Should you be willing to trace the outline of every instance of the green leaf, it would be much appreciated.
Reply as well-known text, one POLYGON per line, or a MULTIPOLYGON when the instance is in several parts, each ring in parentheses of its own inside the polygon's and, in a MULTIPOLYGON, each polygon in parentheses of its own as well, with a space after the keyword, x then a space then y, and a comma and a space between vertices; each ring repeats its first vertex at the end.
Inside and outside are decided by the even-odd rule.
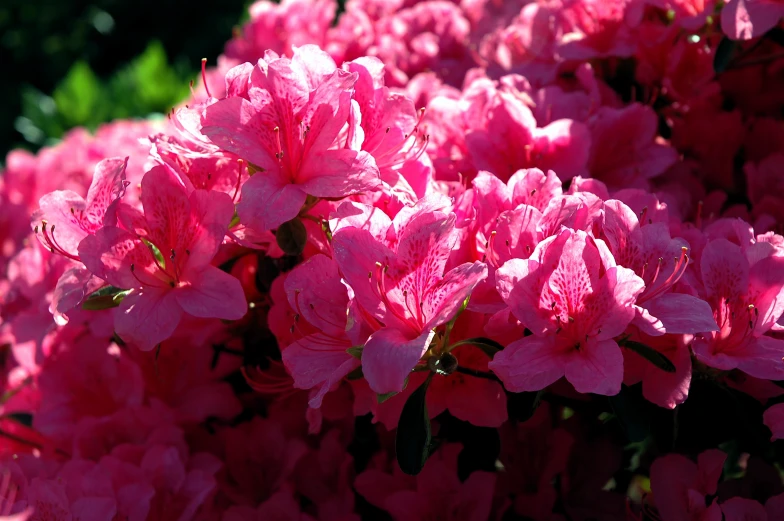
POLYGON ((719 43, 716 49, 716 52, 714 56, 713 65, 714 72, 717 74, 724 72, 728 67, 734 56, 737 45, 735 41, 731 40, 725 36, 719 43))
POLYGON ((446 350, 449 352, 455 348, 462 345, 473 345, 479 348, 492 359, 497 352, 503 350, 504 346, 497 342, 491 339, 483 337, 477 337, 459 341, 452 345, 446 350))
POLYGON ((396 455, 398 464, 403 472, 410 475, 417 475, 422 469, 430 453, 431 435, 431 426, 426 403, 426 393, 434 373, 430 373, 427 378, 411 395, 406 402, 402 410, 396 432, 396 455))
POLYGON ((73 65, 64 79, 56 88, 52 96, 58 111, 67 127, 80 126, 94 127, 106 119, 110 103, 99 80, 86 62, 79 61, 73 65))
POLYGON ((111 286, 106 287, 102 288, 88 296, 82 304, 82 309, 93 311, 108 309, 119 306, 122 301, 131 290, 125 290, 111 286))
POLYGON ((361 360, 362 350, 363 350, 363 346, 354 346, 347 349, 346 348, 346 352, 356 359, 361 360))
POLYGON ((278 245, 286 254, 294 256, 300 255, 304 249, 307 239, 307 231, 303 223, 298 217, 280 225, 275 233, 276 241, 278 245))
POLYGON ((158 247, 154 244, 145 238, 141 238, 142 242, 147 245, 156 260, 161 268, 165 270, 166 268, 166 260, 164 256, 158 247))
POLYGON ((397 394, 399 393, 395 392, 388 392, 390 393, 378 394, 377 395, 377 404, 381 404, 388 400, 397 394))
POLYGON ((666 356, 652 348, 644 344, 629 340, 623 340, 620 344, 638 354, 650 362, 658 368, 666 372, 675 373, 676 369, 674 365, 666 356))
POLYGON ((639 391, 623 386, 618 395, 608 397, 611 406, 616 418, 619 420, 630 442, 640 442, 646 439, 650 433, 651 424, 649 411, 650 405, 642 396, 639 391))

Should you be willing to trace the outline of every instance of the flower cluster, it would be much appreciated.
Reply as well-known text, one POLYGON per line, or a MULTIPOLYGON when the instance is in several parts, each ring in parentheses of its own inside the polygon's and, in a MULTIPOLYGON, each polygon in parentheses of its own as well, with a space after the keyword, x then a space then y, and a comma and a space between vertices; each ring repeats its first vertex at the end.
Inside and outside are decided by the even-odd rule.
POLYGON ((769 0, 349 0, 340 15, 333 0, 261 0, 188 101, 160 121, 114 121, 91 135, 79 129, 37 155, 12 151, 0 178, 0 329, 3 393, 0 399, 0 519, 97 521, 426 520, 783 520, 782 446, 771 441, 784 437, 784 149, 781 2, 769 0))

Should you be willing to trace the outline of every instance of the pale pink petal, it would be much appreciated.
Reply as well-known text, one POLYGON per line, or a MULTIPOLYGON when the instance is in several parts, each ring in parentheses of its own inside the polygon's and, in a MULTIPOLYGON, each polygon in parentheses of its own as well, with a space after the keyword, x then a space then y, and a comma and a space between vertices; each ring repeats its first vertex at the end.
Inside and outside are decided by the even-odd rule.
POLYGON ((563 119, 552 122, 543 128, 534 129, 534 150, 531 152, 537 156, 536 164, 541 169, 556 172, 561 180, 565 181, 577 176, 586 174, 586 167, 589 156, 591 139, 588 128, 585 124, 568 119, 563 119))
POLYGON ((506 389, 512 392, 537 391, 542 389, 553 383, 565 374, 568 356, 556 349, 553 341, 549 338, 541 338, 533 336, 529 336, 510 344, 503 350, 497 353, 488 366, 502 381, 506 389))
POLYGON ((332 244, 334 257, 342 275, 353 289, 357 300, 365 311, 380 319, 384 318, 387 313, 386 307, 376 295, 378 291, 377 262, 384 263, 395 257, 394 253, 388 248, 379 242, 366 230, 355 228, 345 228, 334 234, 332 244))
POLYGON ((151 350, 158 344, 172 335, 180 321, 182 314, 182 309, 172 291, 165 290, 145 289, 133 291, 125 297, 115 315, 115 330, 123 341, 134 344, 143 350, 151 350))
POLYGON ((372 191, 380 187, 380 180, 378 168, 373 157, 368 152, 342 149, 340 150, 327 150, 313 155, 303 164, 296 181, 306 193, 319 197, 342 197, 366 191, 372 191))
POLYGON ((708 243, 703 250, 700 261, 702 278, 707 294, 712 303, 725 299, 734 301, 746 292, 749 284, 749 264, 739 247, 725 239, 717 239, 708 243))
POLYGON ((191 205, 184 186, 176 174, 167 166, 160 165, 153 168, 145 174, 142 180, 142 193, 141 197, 150 240, 159 247, 164 255, 168 253, 164 250, 179 245, 181 235, 187 229, 191 212, 191 205))
POLYGON ((52 312, 55 322, 59 325, 64 325, 69 321, 67 313, 79 305, 86 296, 95 291, 105 284, 88 270, 80 266, 76 266, 66 271, 58 280, 52 296, 52 301, 50 305, 50 312, 52 312))
POLYGON ((324 395, 344 377, 360 365, 360 361, 347 353, 347 349, 353 347, 347 339, 337 339, 318 332, 299 339, 285 348, 282 353, 282 358, 287 370, 294 380, 295 387, 302 389, 310 389, 318 386, 318 392, 310 398, 309 403, 312 408, 319 408, 324 395))
POLYGON ((542 334, 552 326, 552 322, 538 312, 540 297, 543 288, 546 283, 546 275, 541 268, 539 263, 533 260, 511 259, 496 271, 496 287, 503 300, 511 309, 513 314, 529 329, 536 334, 542 334))
POLYGON ((289 303, 296 312, 309 323, 328 335, 341 336, 345 332, 349 297, 345 286, 341 281, 337 265, 334 261, 325 255, 319 254, 312 257, 304 263, 299 265, 287 275, 285 282, 285 289, 289 303))
POLYGON ((708 303, 701 299, 690 295, 677 293, 668 293, 645 303, 644 306, 650 314, 661 321, 666 332, 672 334, 684 334, 705 333, 719 330, 713 316, 713 312, 708 303))
POLYGON ((775 26, 784 15, 784 7, 779 2, 763 0, 729 0, 721 11, 721 29, 730 38, 736 40, 748 40, 762 35, 775 26))
POLYGON ((755 319, 754 332, 758 334, 764 334, 778 321, 784 312, 784 257, 765 257, 752 266, 750 272, 748 294, 751 298, 754 305, 759 314, 755 319))
POLYGON ((582 345, 580 349, 569 354, 565 367, 565 376, 578 393, 592 393, 612 396, 618 393, 623 379, 623 356, 616 342, 612 340, 604 340, 596 342, 588 342, 582 345))
POLYGON ((276 228, 283 223, 295 218, 305 202, 307 195, 299 186, 292 184, 286 179, 272 174, 259 172, 248 180, 242 187, 242 195, 237 207, 237 211, 242 223, 247 225, 257 231, 263 231, 276 228))
POLYGON ((192 274, 185 284, 171 291, 182 309, 191 315, 202 318, 217 318, 227 320, 237 320, 243 317, 247 311, 247 303, 243 289, 238 279, 213 266, 208 266, 202 271, 192 274))
POLYGON ((426 350, 435 333, 431 330, 427 330, 414 339, 406 338, 399 330, 391 328, 384 328, 372 334, 366 343, 362 355, 362 363, 363 373, 370 387, 378 394, 384 394, 392 392, 399 392, 403 389, 404 381, 426 350))
POLYGON ((426 330, 446 323, 453 318, 475 286, 487 277, 487 268, 485 264, 480 262, 462 264, 446 273, 443 279, 430 288, 424 299, 423 313, 427 319, 426 330))
POLYGON ((143 285, 140 279, 148 283, 158 283, 142 272, 156 266, 154 258, 147 247, 134 235, 122 229, 113 227, 106 227, 99 230, 93 235, 87 236, 79 245, 79 256, 87 268, 96 276, 119 288, 130 288, 139 287, 143 285))
POLYGON ((737 352, 732 352, 728 353, 737 359, 737 368, 748 374, 757 378, 772 380, 784 380, 784 340, 765 336, 761 336, 750 341, 742 349, 737 352))
POLYGON ((207 107, 204 114, 202 132, 214 143, 222 148, 263 169, 262 173, 279 174, 281 167, 275 155, 277 151, 272 134, 274 125, 270 124, 260 113, 261 107, 257 107, 246 99, 238 97, 230 97, 219 101, 207 107))

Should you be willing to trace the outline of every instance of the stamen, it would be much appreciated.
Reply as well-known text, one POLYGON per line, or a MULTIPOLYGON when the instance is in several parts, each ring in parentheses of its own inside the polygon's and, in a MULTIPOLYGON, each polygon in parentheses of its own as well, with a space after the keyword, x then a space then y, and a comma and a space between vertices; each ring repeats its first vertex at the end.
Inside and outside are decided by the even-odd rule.
POLYGON ((212 98, 212 96, 209 90, 209 89, 206 76, 206 68, 207 58, 202 58, 201 62, 201 66, 202 80, 205 90, 208 96, 208 97, 212 98))

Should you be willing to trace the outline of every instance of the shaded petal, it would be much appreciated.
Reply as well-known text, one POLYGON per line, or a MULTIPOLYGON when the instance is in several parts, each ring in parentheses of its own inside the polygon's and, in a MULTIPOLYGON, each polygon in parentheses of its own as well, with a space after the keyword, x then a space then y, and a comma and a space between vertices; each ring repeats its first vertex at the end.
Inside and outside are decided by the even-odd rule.
POLYGON ((363 350, 362 357, 362 366, 364 375, 369 385, 376 393, 383 394, 391 392, 400 392, 403 388, 405 379, 417 363, 426 350, 435 332, 428 330, 412 340, 404 336, 399 330, 391 328, 383 328, 370 336, 363 350))
POLYGON ((752 340, 741 350, 736 353, 731 353, 736 355, 738 369, 754 377, 769 380, 784 380, 784 340, 774 338, 766 336, 762 336, 752 340))
POLYGON ((298 266, 287 274, 284 285, 288 300, 293 309, 312 325, 328 335, 337 336, 343 336, 346 326, 349 303, 348 292, 339 275, 337 264, 326 255, 318 254, 298 266))
POLYGON ((709 301, 713 303, 727 299, 732 302, 736 300, 747 291, 749 283, 749 264, 740 247, 724 239, 717 239, 708 243, 703 250, 700 260, 702 279, 709 301))
POLYGON ((115 328, 117 333, 125 342, 134 344, 143 350, 150 350, 158 344, 172 335, 180 321, 182 314, 182 309, 178 303, 172 291, 165 290, 146 289, 134 290, 125 297, 115 315, 115 328))
POLYGON ((147 247, 134 235, 124 230, 114 227, 107 227, 99 230, 93 235, 85 237, 79 245, 79 254, 80 258, 87 268, 96 276, 119 288, 128 288, 141 287, 141 283, 131 270, 131 264, 139 273, 155 267, 155 260, 147 247))
POLYGON ((310 389, 316 387, 318 392, 310 398, 309 403, 312 408, 320 407, 324 395, 343 378, 360 365, 360 361, 348 354, 346 350, 352 346, 347 339, 338 339, 321 333, 317 333, 300 339, 291 344, 283 350, 282 355, 283 362, 287 370, 294 380, 295 387, 302 389, 310 389))
POLYGON ((619 347, 615 341, 611 340, 585 343, 581 349, 570 353, 565 368, 565 376, 578 393, 593 393, 611 396, 619 393, 623 377, 623 356, 619 347))
POLYGON ((488 365, 489 369, 499 376, 506 389, 512 392, 537 391, 542 389, 553 383, 563 376, 568 357, 562 352, 558 350, 551 339, 529 336, 510 344, 503 350, 497 353, 494 358, 488 365))
POLYGON ((184 286, 178 287, 173 291, 179 304, 186 313, 201 318, 217 318, 227 320, 237 320, 243 317, 247 310, 247 303, 242 286, 238 279, 213 266, 208 266, 202 271, 191 275, 184 286))
POLYGON ((713 312, 708 303, 701 299, 687 294, 668 293, 645 303, 648 313, 660 320, 667 334, 684 334, 705 333, 719 330, 718 326, 713 316, 713 312))
POLYGON ((306 193, 298 186, 291 184, 284 178, 267 173, 259 172, 243 184, 241 199, 237 206, 237 211, 242 223, 260 232, 276 228, 281 224, 290 220, 297 216, 307 197, 306 193))

